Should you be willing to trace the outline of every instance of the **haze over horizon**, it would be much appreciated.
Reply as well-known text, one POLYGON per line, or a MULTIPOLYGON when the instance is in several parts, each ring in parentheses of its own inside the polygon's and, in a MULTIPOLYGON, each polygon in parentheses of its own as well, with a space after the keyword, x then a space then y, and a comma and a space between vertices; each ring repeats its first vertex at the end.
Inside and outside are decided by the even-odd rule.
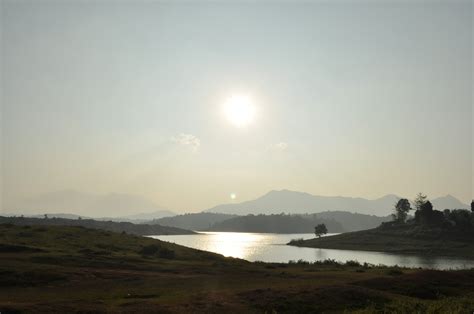
POLYGON ((473 184, 472 31, 472 1, 420 3, 396 2, 379 5, 363 1, 344 3, 303 2, 299 3, 233 3, 133 2, 85 2, 1 1, 1 152, 1 209, 10 207, 20 200, 67 189, 96 194, 124 193, 142 196, 164 207, 181 213, 190 209, 204 210, 219 204, 255 199, 271 190, 286 189, 320 195, 338 195, 376 199, 389 193, 412 198, 419 191, 432 198, 450 194, 467 204, 474 196, 473 184))
MULTIPOLYGON (((272 190, 254 199, 242 200, 237 201, 236 199, 204 209, 191 208, 181 211, 165 207, 141 196, 120 193, 98 194, 88 193, 72 190, 58 191, 41 195, 15 203, 12 207, 3 209, 5 215, 20 215, 69 214, 95 218, 153 219, 170 216, 193 213, 223 213, 240 215, 255 214, 278 214, 282 213, 293 214, 318 213, 331 211, 335 212, 340 211, 384 217, 392 213, 395 203, 406 196, 389 194, 373 199, 355 197, 314 195, 307 192, 284 190, 272 190)), ((450 195, 435 197, 429 197, 435 209, 441 210, 448 209, 467 209, 469 205, 450 195)))

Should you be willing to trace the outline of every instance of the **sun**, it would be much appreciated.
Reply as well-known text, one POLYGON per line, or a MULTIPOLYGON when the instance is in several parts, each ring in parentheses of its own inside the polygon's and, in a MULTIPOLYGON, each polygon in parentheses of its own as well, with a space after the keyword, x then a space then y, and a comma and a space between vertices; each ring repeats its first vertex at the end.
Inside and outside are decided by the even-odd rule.
POLYGON ((247 96, 243 95, 232 95, 224 104, 224 112, 225 116, 230 123, 235 126, 240 128, 245 127, 252 123, 255 117, 256 109, 251 98, 247 96))

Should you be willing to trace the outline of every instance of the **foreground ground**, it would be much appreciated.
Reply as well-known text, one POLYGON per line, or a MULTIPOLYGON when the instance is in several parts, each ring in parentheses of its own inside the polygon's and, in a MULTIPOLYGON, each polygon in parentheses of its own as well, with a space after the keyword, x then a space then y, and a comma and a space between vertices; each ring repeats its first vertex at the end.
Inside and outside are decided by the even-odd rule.
POLYGON ((162 226, 157 224, 136 224, 129 222, 122 222, 104 221, 89 219, 69 219, 52 217, 54 218, 38 218, 16 217, 6 217, 0 216, 0 224, 11 224, 21 226, 27 226, 31 225, 42 226, 75 226, 118 232, 124 232, 137 235, 171 235, 196 234, 193 231, 184 229, 166 226, 162 226))
POLYGON ((352 263, 341 265, 329 261, 316 264, 297 263, 281 264, 251 263, 214 254, 190 249, 148 238, 77 227, 0 225, 0 310, 1 314, 20 312, 42 313, 107 312, 140 313, 152 312, 157 313, 265 313, 338 313, 346 311, 364 313, 388 312, 407 313, 420 312, 443 313, 472 313, 474 309, 474 270, 450 271, 414 270, 365 266, 352 263))
POLYGON ((429 228, 420 226, 406 225, 382 227, 373 229, 355 232, 345 233, 339 235, 305 240, 294 241, 289 244, 304 247, 322 248, 352 250, 360 250, 386 252, 400 254, 413 254, 429 256, 442 256, 474 259, 474 232, 456 232, 434 227, 429 228))

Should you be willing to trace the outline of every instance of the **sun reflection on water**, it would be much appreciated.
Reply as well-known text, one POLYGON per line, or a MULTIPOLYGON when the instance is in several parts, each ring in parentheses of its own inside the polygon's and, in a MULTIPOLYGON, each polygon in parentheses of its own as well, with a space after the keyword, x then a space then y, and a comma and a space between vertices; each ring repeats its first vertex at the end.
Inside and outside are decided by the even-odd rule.
POLYGON ((262 236, 260 235, 249 233, 233 233, 231 232, 227 233, 215 232, 217 233, 209 232, 204 232, 207 236, 204 250, 214 252, 218 252, 223 255, 232 257, 241 258, 249 258, 253 253, 255 245, 262 240, 262 236))
POLYGON ((468 260, 436 257, 411 256, 378 252, 346 250, 303 248, 285 245, 292 239, 299 238, 313 238, 314 234, 274 234, 252 233, 222 232, 199 232, 192 235, 172 235, 150 236, 161 240, 172 242, 189 247, 221 254, 225 256, 245 259, 251 261, 257 261, 285 263, 291 260, 295 261, 300 259, 311 262, 319 260, 332 259, 341 262, 345 262, 349 260, 356 260, 362 263, 366 262, 373 264, 395 265, 411 267, 419 267, 445 269, 450 268, 467 268, 474 267, 474 263, 468 260))

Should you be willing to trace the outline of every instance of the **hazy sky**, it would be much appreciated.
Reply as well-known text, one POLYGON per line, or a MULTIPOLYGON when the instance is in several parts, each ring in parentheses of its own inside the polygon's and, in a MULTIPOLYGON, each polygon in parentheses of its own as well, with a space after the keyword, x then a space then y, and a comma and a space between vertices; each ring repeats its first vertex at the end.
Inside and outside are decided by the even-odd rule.
POLYGON ((473 1, 354 1, 339 1, 156 2, 148 1, 1 1, 2 145, 2 187, 4 204, 11 204, 16 199, 64 189, 98 193, 120 192, 141 195, 174 210, 193 211, 229 201, 232 192, 238 201, 252 199, 272 189, 289 189, 324 195, 338 195, 374 198, 390 193, 411 197, 421 190, 432 197, 451 194, 467 203, 473 195, 472 75, 473 1), (245 127, 235 127, 222 115, 222 105, 232 95, 247 95, 256 108, 255 118, 245 127))

